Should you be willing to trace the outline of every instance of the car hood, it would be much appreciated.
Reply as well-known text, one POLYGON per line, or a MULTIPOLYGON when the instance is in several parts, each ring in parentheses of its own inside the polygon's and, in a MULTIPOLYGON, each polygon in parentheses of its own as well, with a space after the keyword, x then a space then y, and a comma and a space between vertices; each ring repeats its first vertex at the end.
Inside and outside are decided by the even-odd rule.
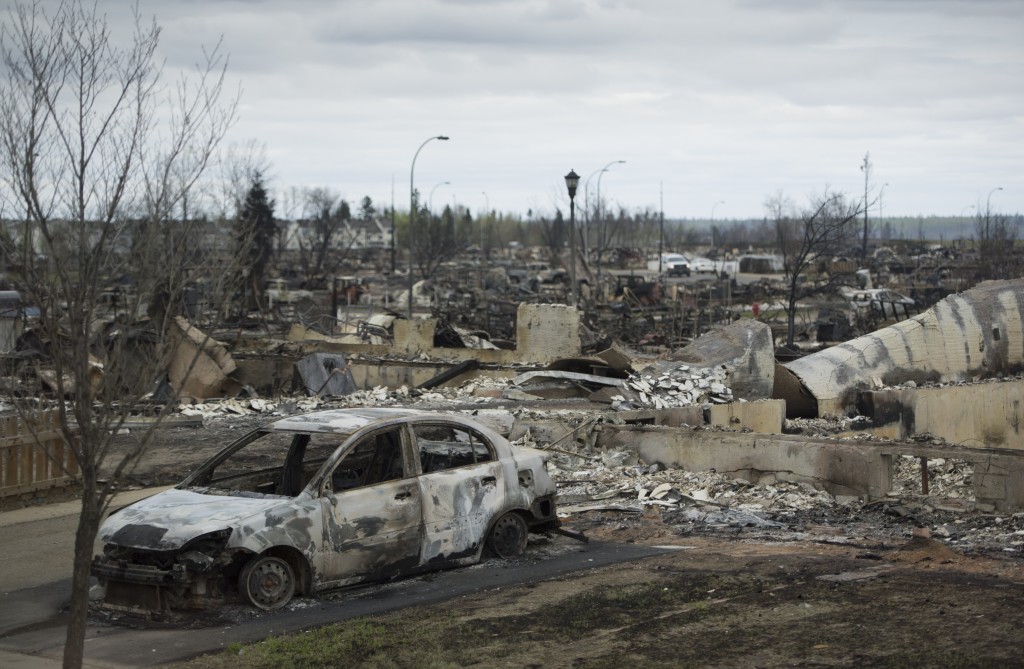
POLYGON ((99 529, 99 538, 102 542, 146 550, 174 550, 200 535, 237 526, 241 522, 255 515, 265 515, 283 506, 295 504, 294 498, 253 498, 212 495, 186 490, 173 489, 158 494, 127 507, 110 516, 99 529))

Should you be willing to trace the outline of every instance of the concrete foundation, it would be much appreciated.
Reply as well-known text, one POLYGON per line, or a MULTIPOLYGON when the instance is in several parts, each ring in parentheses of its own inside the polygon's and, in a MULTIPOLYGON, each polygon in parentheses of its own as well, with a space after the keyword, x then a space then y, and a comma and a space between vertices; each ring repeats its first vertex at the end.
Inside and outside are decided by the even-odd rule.
POLYGON ((312 352, 330 352, 343 354, 348 360, 358 388, 417 386, 456 364, 469 360, 476 360, 489 369, 466 374, 452 382, 458 384, 477 375, 509 377, 522 372, 524 365, 544 366, 556 359, 580 357, 580 311, 564 305, 540 304, 520 304, 517 313, 516 349, 512 350, 495 350, 434 347, 436 319, 396 320, 394 324, 394 343, 390 345, 358 344, 320 339, 291 343, 283 354, 276 343, 273 351, 264 355, 259 352, 235 353, 233 357, 238 369, 234 376, 244 386, 251 386, 261 394, 272 395, 291 389, 294 363, 312 352), (517 366, 515 372, 503 370, 517 366))
POLYGON ((778 481, 808 482, 835 495, 855 496, 867 500, 885 496, 891 488, 891 459, 876 449, 855 443, 841 443, 795 436, 765 437, 757 434, 683 430, 643 426, 631 427, 601 426, 597 446, 608 449, 629 449, 638 453, 644 462, 694 471, 712 471, 758 483, 770 483, 778 481))
POLYGON ((826 440, 796 436, 767 436, 748 433, 731 433, 685 430, 653 426, 625 426, 603 425, 598 428, 597 447, 607 449, 629 449, 638 453, 644 462, 696 471, 714 471, 730 476, 760 483, 779 481, 807 482, 832 494, 858 497, 865 502, 886 496, 891 489, 893 457, 899 455, 922 457, 965 459, 974 465, 974 488, 976 508, 983 511, 1017 512, 1024 509, 1024 458, 1016 452, 945 447, 920 447, 912 445, 826 440))
POLYGON ((875 427, 867 431, 882 437, 900 440, 927 433, 953 444, 983 449, 992 448, 1024 450, 1024 380, 1007 381, 956 386, 885 390, 861 393, 858 405, 859 412, 874 419, 875 427))

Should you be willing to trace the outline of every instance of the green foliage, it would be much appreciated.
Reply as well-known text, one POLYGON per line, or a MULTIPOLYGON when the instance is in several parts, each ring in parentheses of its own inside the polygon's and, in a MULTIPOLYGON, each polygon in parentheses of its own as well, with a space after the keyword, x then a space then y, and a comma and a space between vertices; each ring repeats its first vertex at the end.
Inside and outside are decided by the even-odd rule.
POLYGON ((376 210, 372 200, 369 196, 364 196, 361 201, 359 219, 365 221, 372 220, 376 214, 376 210))
POLYGON ((250 277, 247 284, 261 293, 265 284, 267 268, 272 257, 274 240, 277 233, 277 224, 274 217, 274 202, 269 198, 261 172, 257 171, 253 175, 251 184, 245 200, 236 220, 236 240, 243 253, 239 254, 246 259, 250 277))

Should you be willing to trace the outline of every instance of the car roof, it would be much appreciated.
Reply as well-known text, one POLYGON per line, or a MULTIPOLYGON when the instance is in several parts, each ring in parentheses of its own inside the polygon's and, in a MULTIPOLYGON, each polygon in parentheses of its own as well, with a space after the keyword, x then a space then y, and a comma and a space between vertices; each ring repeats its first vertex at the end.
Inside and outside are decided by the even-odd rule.
POLYGON ((338 432, 350 433, 374 423, 380 423, 396 419, 421 417, 430 415, 434 412, 409 409, 364 407, 327 410, 286 417, 266 425, 263 429, 271 431, 338 432))

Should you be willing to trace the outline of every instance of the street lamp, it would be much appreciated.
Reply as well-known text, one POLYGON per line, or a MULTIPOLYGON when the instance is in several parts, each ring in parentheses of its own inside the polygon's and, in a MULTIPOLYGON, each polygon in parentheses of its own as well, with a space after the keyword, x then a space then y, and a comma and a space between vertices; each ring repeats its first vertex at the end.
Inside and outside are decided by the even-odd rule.
POLYGON ((436 139, 437 140, 447 141, 450 137, 440 135, 427 138, 419 147, 415 153, 412 162, 410 172, 410 208, 409 231, 409 246, 407 315, 408 320, 412 321, 413 303, 413 278, 414 256, 413 228, 417 217, 417 209, 416 196, 414 184, 414 175, 416 160, 420 152, 427 143, 436 139))
MULTIPOLYGON (((585 182, 585 212, 587 219, 584 229, 583 242, 584 240, 584 257, 589 258, 589 239, 588 235, 590 219, 589 218, 589 181, 595 175, 603 175, 613 164, 624 164, 626 160, 616 160, 610 162, 603 167, 591 173, 587 178, 585 182)), ((598 198, 600 195, 599 188, 598 190, 598 198)))
POLYGON ((711 224, 713 225, 715 218, 715 210, 718 205, 723 204, 726 202, 724 201, 718 201, 713 204, 713 205, 711 209, 711 224))
MULTIPOLYGON (((479 245, 477 261, 478 267, 478 277, 479 287, 482 291, 484 287, 483 274, 484 236, 484 219, 481 215, 479 218, 479 245)), ((489 198, 486 192, 482 190, 481 194, 485 197, 485 211, 487 216, 490 217, 490 211, 489 198)))
POLYGON ((997 191, 1002 191, 1004 187, 997 187, 992 189, 989 193, 987 197, 986 204, 986 209, 985 214, 988 218, 990 211, 990 200, 993 193, 997 191))
POLYGON ((445 185, 450 185, 450 181, 443 181, 438 183, 433 186, 428 197, 428 208, 431 213, 433 211, 432 204, 432 198, 435 190, 439 187, 445 185))
POLYGON ((564 177, 570 200, 570 229, 572 233, 570 236, 570 270, 571 292, 571 303, 573 307, 577 306, 576 260, 575 223, 575 209, 574 200, 579 180, 579 175, 577 175, 573 169, 564 177))
MULTIPOLYGON (((481 255, 483 254, 484 244, 484 234, 483 219, 481 216, 480 223, 480 228, 479 232, 480 238, 480 251, 481 255)), ((486 214, 489 221, 490 215, 490 211, 489 199, 488 194, 484 191, 481 192, 485 199, 486 214)))
MULTIPOLYGON (((964 240, 965 226, 965 212, 969 209, 974 209, 976 205, 969 205, 964 207, 961 211, 959 216, 960 222, 960 239, 962 243, 964 240)), ((967 246, 963 243, 960 245, 963 247, 967 246)))
MULTIPOLYGON (((601 187, 601 181, 604 173, 608 171, 611 165, 616 164, 624 164, 626 160, 617 160, 609 163, 598 173, 597 194, 597 222, 599 229, 602 224, 602 214, 601 187)), ((598 273, 600 277, 600 261, 598 267, 598 273)), ((597 257, 600 259, 600 252, 597 257)), ((599 242, 605 241, 607 240, 599 240, 599 242)))

